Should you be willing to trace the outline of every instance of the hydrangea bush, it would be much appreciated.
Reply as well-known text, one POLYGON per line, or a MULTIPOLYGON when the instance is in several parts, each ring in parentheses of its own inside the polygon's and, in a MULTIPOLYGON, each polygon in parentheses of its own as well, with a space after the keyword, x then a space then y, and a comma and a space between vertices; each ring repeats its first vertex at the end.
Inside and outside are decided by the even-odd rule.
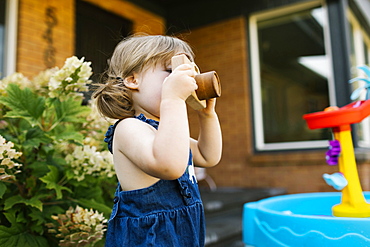
POLYGON ((99 116, 94 104, 83 105, 83 91, 88 90, 89 79, 92 73, 90 62, 85 62, 83 58, 72 57, 67 59, 62 69, 55 68, 46 70, 30 80, 18 72, 0 80, 0 247, 13 246, 102 246, 106 223, 111 209, 116 182, 112 158, 103 142, 105 130, 112 123, 99 116))

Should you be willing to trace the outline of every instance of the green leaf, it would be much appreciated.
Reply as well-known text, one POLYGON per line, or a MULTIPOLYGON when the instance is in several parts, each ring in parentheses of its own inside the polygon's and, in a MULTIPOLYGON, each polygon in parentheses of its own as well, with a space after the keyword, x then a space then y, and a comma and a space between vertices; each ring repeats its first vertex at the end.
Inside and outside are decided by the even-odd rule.
POLYGON ((11 109, 6 113, 5 117, 16 118, 22 118, 26 120, 33 126, 39 124, 39 120, 43 113, 45 109, 45 98, 33 93, 29 88, 25 88, 24 90, 20 89, 18 85, 12 84, 8 84, 7 90, 8 96, 0 97, 0 102, 6 106, 11 109))
MULTIPOLYGON (((12 211, 14 212, 4 212, 4 215, 8 221, 12 224, 16 225, 16 220, 17 222, 15 210, 12 211)), ((11 211, 13 210, 8 210, 11 211)))
POLYGON ((4 210, 7 210, 11 208, 16 204, 23 204, 34 207, 42 211, 42 203, 37 197, 33 197, 29 199, 23 198, 23 197, 19 195, 15 195, 6 199, 4 205, 4 210))
POLYGON ((68 188, 58 184, 59 180, 59 173, 57 168, 53 166, 48 166, 50 172, 41 178, 39 179, 42 181, 46 184, 46 188, 55 190, 57 195, 57 199, 61 199, 63 195, 62 194, 62 190, 65 190, 71 193, 73 192, 68 188))
POLYGON ((82 206, 86 208, 92 208, 96 210, 101 213, 102 213, 107 216, 111 213, 111 208, 107 206, 104 204, 96 202, 94 199, 87 199, 81 198, 83 199, 76 199, 75 201, 82 206))
POLYGON ((27 230, 22 228, 20 224, 15 225, 17 226, 12 225, 12 227, 8 228, 4 226, 0 226, 0 246, 5 247, 12 247, 16 246, 29 247, 48 247, 48 245, 47 241, 44 237, 33 235, 25 231, 27 230))
POLYGON ((64 101, 55 101, 53 102, 57 117, 60 121, 67 122, 82 123, 86 121, 87 120, 83 118, 80 116, 85 116, 90 113, 91 109, 90 108, 86 106, 82 106, 80 101, 77 101, 72 98, 71 98, 64 101))
POLYGON ((42 143, 48 144, 52 142, 52 139, 47 136, 47 133, 46 133, 39 128, 37 127, 38 128, 33 128, 28 130, 26 136, 26 140, 23 144, 23 145, 33 147, 37 147, 42 143))
POLYGON ((0 200, 2 198, 5 193, 7 188, 5 184, 1 182, 0 183, 0 200))
MULTIPOLYGON (((65 214, 67 209, 60 206, 52 205, 47 205, 49 206, 45 206, 45 210, 42 212, 45 220, 45 223, 50 223, 55 221, 51 217, 59 214, 65 214)), ((65 206, 70 206, 73 204, 69 204, 73 202, 68 202, 65 206)), ((45 226, 45 224, 42 225, 45 226)), ((75 205, 74 203, 73 205, 75 205)))
POLYGON ((89 185, 85 186, 79 186, 74 189, 74 195, 76 198, 93 199, 97 202, 102 203, 104 202, 103 197, 103 191, 101 187, 98 183, 92 184, 90 183, 89 185), (88 189, 89 193, 87 194, 86 192, 88 189))
POLYGON ((44 220, 43 212, 31 209, 31 213, 28 214, 28 216, 30 216, 33 221, 36 221, 36 225, 40 225, 45 223, 45 218, 44 220))
POLYGON ((72 140, 77 143, 82 143, 85 137, 85 136, 80 133, 76 131, 71 131, 69 132, 61 132, 57 134, 56 133, 55 139, 60 140, 72 140))
POLYGON ((50 219, 51 217, 51 215, 61 214, 65 213, 66 210, 60 206, 54 205, 46 205, 44 208, 43 212, 42 212, 45 218, 50 219))
MULTIPOLYGON (((19 211, 16 215, 16 223, 29 224, 28 220, 29 218, 26 212, 26 210, 19 210, 19 211)), ((31 207, 30 207, 31 209, 33 208, 31 207)))
POLYGON ((46 175, 49 171, 48 167, 46 162, 42 161, 35 161, 28 165, 28 168, 31 168, 33 170, 32 175, 34 175, 36 177, 41 177, 46 175))

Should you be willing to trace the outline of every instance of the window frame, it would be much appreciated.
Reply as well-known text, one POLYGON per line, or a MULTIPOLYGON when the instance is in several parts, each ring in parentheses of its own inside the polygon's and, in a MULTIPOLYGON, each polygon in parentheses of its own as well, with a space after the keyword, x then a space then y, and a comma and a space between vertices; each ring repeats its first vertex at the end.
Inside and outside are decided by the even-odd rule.
MULTIPOLYGON (((263 11, 252 14, 249 18, 249 42, 250 62, 252 97, 253 118, 254 126, 254 138, 256 151, 272 151, 295 150, 325 148, 329 145, 327 140, 302 141, 294 142, 265 143, 264 139, 263 116, 262 109, 261 84, 259 50, 258 39, 258 21, 281 16, 304 10, 309 8, 320 7, 324 9, 326 16, 326 23, 329 23, 327 7, 322 1, 309 1, 309 2, 294 4, 281 7, 271 10, 263 11)), ((329 101, 331 105, 336 105, 336 100, 332 61, 330 35, 328 26, 323 26, 324 32, 324 38, 326 55, 328 56, 330 72, 328 78, 329 101)), ((303 111, 301 115, 305 114, 303 111)))
POLYGON ((18 20, 18 0, 7 0, 5 4, 6 4, 5 18, 4 49, 4 69, 3 67, 4 74, 0 76, 3 77, 10 75, 16 71, 17 44, 18 20))

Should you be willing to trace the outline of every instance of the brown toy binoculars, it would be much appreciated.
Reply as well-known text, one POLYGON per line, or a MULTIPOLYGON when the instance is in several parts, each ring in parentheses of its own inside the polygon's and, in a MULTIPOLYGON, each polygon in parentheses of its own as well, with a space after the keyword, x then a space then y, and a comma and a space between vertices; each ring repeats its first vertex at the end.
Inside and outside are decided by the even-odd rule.
POLYGON ((198 89, 190 95, 186 101, 188 105, 192 107, 193 109, 198 110, 205 108, 206 104, 205 100, 218 97, 221 95, 221 87, 219 78, 216 72, 212 71, 204 73, 200 73, 199 68, 193 63, 183 54, 172 57, 172 70, 182 64, 188 64, 193 65, 196 73, 195 79, 198 86, 198 89))

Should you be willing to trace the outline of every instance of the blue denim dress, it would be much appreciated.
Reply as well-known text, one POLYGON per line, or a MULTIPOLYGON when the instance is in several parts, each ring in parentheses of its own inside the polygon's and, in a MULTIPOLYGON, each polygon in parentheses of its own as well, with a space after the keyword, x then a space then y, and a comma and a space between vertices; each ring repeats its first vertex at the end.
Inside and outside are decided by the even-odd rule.
MULTIPOLYGON (((185 173, 179 178, 175 180, 160 180, 152 186, 146 188, 130 191, 122 191, 119 183, 115 194, 114 203, 111 216, 108 222, 108 226, 105 247, 148 247, 152 246, 159 247, 203 247, 205 238, 205 223, 203 206, 193 170, 192 155, 190 151, 189 158, 188 167, 185 173)), ((105 139, 111 152, 113 136, 116 124, 109 128, 105 139)), ((151 119, 147 119, 141 113, 137 118, 151 125, 157 129, 159 123, 151 119)))

